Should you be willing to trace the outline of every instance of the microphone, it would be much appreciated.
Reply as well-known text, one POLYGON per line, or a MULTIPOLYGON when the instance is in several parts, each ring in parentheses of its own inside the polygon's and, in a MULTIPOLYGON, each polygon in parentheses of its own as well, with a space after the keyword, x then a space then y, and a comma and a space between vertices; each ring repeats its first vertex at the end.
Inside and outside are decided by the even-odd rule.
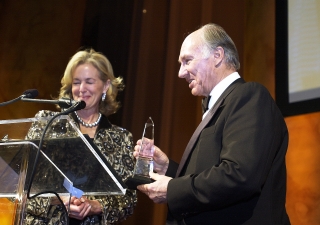
POLYGON ((22 94, 22 98, 33 98, 37 97, 39 93, 38 90, 34 89, 30 89, 28 90, 27 90, 22 94))
MULTIPOLYGON (((63 109, 68 108, 72 106, 77 103, 79 102, 68 98, 62 98, 57 100, 53 100, 37 99, 33 99, 26 96, 21 98, 22 101, 34 102, 43 103, 55 104, 59 105, 59 107, 63 109)), ((27 93, 31 95, 33 93, 27 93)))
POLYGON ((16 98, 12 100, 6 102, 0 103, 0 106, 4 106, 15 102, 18 101, 27 96, 31 98, 37 97, 38 95, 38 90, 34 89, 28 89, 30 90, 26 90, 23 94, 16 98))
POLYGON ((86 103, 83 101, 76 101, 78 102, 74 102, 76 103, 70 107, 69 108, 65 110, 60 113, 62 115, 66 115, 72 112, 83 109, 86 107, 86 103))
MULTIPOLYGON (((58 116, 62 115, 66 115, 74 111, 80 110, 85 108, 86 107, 86 103, 83 101, 78 101, 66 110, 59 113, 54 116, 49 120, 44 129, 41 137, 40 140, 37 152, 35 158, 35 160, 31 174, 30 180, 28 185, 27 194, 27 198, 30 199, 31 199, 38 196, 39 195, 45 193, 52 193, 56 195, 61 203, 63 203, 60 198, 58 194, 55 192, 49 191, 41 192, 32 196, 30 196, 30 192, 31 188, 35 175, 35 173, 37 166, 40 153, 40 151, 42 148, 44 139, 46 132, 51 124, 58 116)), ((67 216, 67 225, 69 221, 67 216)), ((64 209, 66 210, 65 206, 64 209)))

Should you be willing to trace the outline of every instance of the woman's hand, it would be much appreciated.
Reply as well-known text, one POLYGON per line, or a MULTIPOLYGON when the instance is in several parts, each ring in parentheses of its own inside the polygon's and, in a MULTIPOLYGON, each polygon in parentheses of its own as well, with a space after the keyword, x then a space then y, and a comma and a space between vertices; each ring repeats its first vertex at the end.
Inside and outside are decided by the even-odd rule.
MULTIPOLYGON (((92 215, 97 215, 101 213, 102 212, 102 208, 100 203, 96 200, 89 200, 84 196, 83 195, 80 199, 75 197, 71 197, 70 202, 69 217, 74 218, 79 220, 83 220, 86 217, 92 215)), ((64 203, 67 208, 68 208, 69 201, 68 201, 64 203)))
MULTIPOLYGON (((158 174, 163 175, 165 174, 168 168, 169 164, 169 159, 165 153, 161 151, 158 147, 154 145, 154 153, 153 157, 154 165, 154 172, 155 170, 158 174)), ((136 159, 139 155, 139 153, 141 146, 141 139, 139 139, 136 144, 133 155, 136 159)))

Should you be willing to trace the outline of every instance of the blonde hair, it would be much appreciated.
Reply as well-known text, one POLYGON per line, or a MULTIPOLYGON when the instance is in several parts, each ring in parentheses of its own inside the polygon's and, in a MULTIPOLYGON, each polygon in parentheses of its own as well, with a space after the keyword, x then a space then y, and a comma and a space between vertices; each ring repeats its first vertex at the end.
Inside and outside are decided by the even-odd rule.
POLYGON ((89 63, 95 67, 99 71, 100 79, 104 82, 110 81, 110 85, 108 91, 107 91, 105 100, 100 102, 100 106, 99 111, 106 116, 110 115, 117 112, 120 107, 120 102, 117 102, 116 99, 118 92, 124 89, 123 79, 120 77, 115 78, 112 66, 108 59, 101 53, 97 52, 91 48, 87 50, 83 50, 78 52, 72 56, 65 70, 63 78, 61 80, 61 85, 62 85, 60 89, 59 98, 69 98, 73 99, 72 90, 73 74, 78 65, 89 63))

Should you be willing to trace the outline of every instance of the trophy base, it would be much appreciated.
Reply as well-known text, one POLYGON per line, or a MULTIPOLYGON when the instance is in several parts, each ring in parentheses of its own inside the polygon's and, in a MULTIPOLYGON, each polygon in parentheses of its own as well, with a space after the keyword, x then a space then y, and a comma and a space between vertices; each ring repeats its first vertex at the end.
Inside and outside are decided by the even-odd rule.
POLYGON ((137 190, 137 186, 143 184, 148 184, 153 182, 155 181, 150 178, 137 175, 132 176, 134 177, 129 177, 125 182, 125 183, 129 189, 137 190))

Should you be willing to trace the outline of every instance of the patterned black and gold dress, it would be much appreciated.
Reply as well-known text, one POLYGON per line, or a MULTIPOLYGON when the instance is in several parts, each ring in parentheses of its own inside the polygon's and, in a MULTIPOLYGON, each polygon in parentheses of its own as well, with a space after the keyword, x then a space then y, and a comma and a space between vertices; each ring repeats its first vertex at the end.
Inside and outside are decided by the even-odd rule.
MULTIPOLYGON (((111 124, 105 116, 102 116, 95 135, 93 141, 103 155, 119 176, 124 181, 133 174, 134 165, 133 148, 133 141, 132 134, 125 129, 111 124)), ((91 196, 85 196, 90 200, 98 200, 102 206, 103 213, 101 215, 89 216, 81 221, 73 219, 70 220, 70 224, 95 225, 115 224, 124 220, 133 213, 133 210, 137 203, 137 198, 136 191, 134 190, 127 189, 125 195, 91 196)), ((26 218, 23 224, 30 225, 59 225, 66 224, 65 217, 65 212, 61 205, 51 205, 50 197, 37 197, 33 199, 28 199, 26 207, 26 218)), ((34 122, 29 130, 26 139, 38 139, 41 137, 44 127, 40 125, 40 122, 34 122)), ((43 110, 37 113, 35 118, 48 117, 56 115, 58 112, 43 110)), ((72 112, 69 116, 78 124, 77 118, 72 112)), ((68 129, 68 127, 62 127, 62 129, 68 129)), ((59 126, 63 126, 62 122, 59 126)))

